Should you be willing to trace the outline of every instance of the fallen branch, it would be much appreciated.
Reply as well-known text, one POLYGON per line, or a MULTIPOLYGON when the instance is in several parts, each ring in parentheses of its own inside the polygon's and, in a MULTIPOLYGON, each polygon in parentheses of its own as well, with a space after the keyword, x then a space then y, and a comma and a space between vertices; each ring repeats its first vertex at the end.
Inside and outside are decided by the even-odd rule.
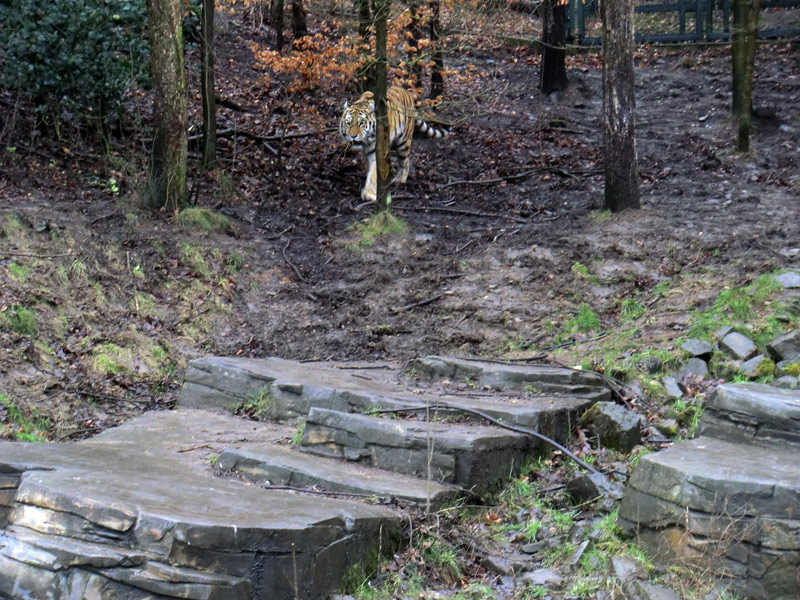
POLYGON ((397 308, 390 309, 392 310, 390 311, 396 313, 417 308, 434 302, 443 296, 442 292, 426 299, 397 308))
POLYGON ((291 262, 287 256, 286 252, 288 248, 292 241, 290 237, 286 244, 283 248, 282 253, 283 258, 288 265, 292 268, 299 280, 304 283, 308 283, 307 279, 303 277, 298 268, 291 262))
POLYGON ((505 219, 519 223, 526 224, 527 220, 512 216, 493 213, 487 213, 462 209, 449 208, 443 207, 401 207, 395 206, 395 209, 401 211, 424 212, 440 212, 454 214, 487 218, 505 219))

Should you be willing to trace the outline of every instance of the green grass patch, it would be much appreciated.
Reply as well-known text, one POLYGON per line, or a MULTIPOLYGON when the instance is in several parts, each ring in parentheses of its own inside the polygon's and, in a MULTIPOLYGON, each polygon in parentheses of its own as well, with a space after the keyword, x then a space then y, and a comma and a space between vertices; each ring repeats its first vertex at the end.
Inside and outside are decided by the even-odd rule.
POLYGON ((236 405, 233 409, 233 413, 240 416, 245 416, 257 420, 267 420, 271 401, 271 388, 265 384, 257 391, 248 395, 247 400, 236 405))
POLYGON ((23 235, 25 231, 25 227, 18 215, 14 214, 8 214, 5 219, 2 226, 2 230, 4 237, 13 240, 23 235))
POLYGON ((228 232, 232 231, 232 226, 231 221, 228 217, 205 208, 190 207, 184 209, 178 214, 177 223, 181 229, 205 232, 228 232))
POLYGON ((6 395, 0 393, 0 404, 5 408, 10 428, 14 433, 18 441, 29 442, 41 442, 46 441, 48 433, 52 426, 51 421, 38 415, 35 410, 29 416, 21 409, 6 395))
POLYGON ((12 330, 23 335, 34 336, 37 332, 37 325, 35 315, 32 310, 20 305, 15 305, 0 313, 0 328, 12 330))
POLYGON ((9 266, 9 275, 15 280, 20 283, 23 283, 27 281, 29 276, 29 268, 15 261, 12 261, 9 266))
POLYGON ((585 303, 580 305, 578 313, 576 314, 574 318, 567 322, 566 326, 570 331, 575 332, 587 333, 601 328, 601 324, 600 320, 589 305, 585 303))
POLYGON ((205 279, 211 279, 213 275, 212 269, 199 246, 186 242, 181 242, 179 250, 179 255, 182 262, 191 267, 192 270, 205 279))
POLYGON ((625 298, 620 305, 620 317, 623 322, 629 322, 637 319, 643 315, 646 311, 645 305, 639 300, 632 298, 625 298))
POLYGON ((352 225, 350 228, 355 234, 357 240, 347 244, 348 249, 361 250, 374 245, 380 237, 391 235, 401 235, 407 232, 409 228, 407 223, 403 220, 397 217, 388 211, 383 211, 365 220, 352 225))
POLYGON ((115 374, 123 372, 127 370, 126 363, 128 363, 131 357, 131 351, 112 343, 101 345, 95 352, 92 362, 93 369, 102 374, 115 374))

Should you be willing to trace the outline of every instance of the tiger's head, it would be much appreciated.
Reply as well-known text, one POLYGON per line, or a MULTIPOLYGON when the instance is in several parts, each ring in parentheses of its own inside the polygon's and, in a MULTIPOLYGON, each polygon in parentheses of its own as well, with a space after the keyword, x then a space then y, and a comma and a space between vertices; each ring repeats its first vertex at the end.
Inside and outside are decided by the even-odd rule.
POLYGON ((339 129, 341 135, 347 143, 356 145, 374 137, 375 133, 374 102, 370 99, 365 99, 362 97, 359 101, 352 105, 345 104, 345 108, 342 116, 340 120, 339 129))

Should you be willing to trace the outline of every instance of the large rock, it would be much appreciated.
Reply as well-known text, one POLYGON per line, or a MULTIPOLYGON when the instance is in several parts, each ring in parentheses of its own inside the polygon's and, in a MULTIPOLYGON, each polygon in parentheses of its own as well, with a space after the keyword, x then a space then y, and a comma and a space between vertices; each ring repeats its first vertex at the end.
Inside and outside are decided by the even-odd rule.
POLYGON ((704 435, 740 443, 754 444, 782 449, 793 446, 800 453, 800 391, 787 390, 763 384, 748 383, 746 384, 725 384, 718 387, 707 403, 700 425, 699 432, 704 435))
POLYGON ((719 387, 708 403, 701 422, 702 436, 659 453, 643 456, 633 473, 619 511, 620 524, 663 561, 684 562, 705 569, 742 596, 756 600, 788 600, 797 598, 797 579, 800 572, 800 469, 796 461, 800 450, 800 394, 760 384, 727 384, 719 387))
POLYGON ((783 361, 800 362, 800 328, 793 331, 779 336, 766 346, 768 351, 777 361, 783 361))
POLYGON ((590 432, 598 437, 599 442, 602 446, 628 452, 635 446, 641 442, 642 417, 636 413, 612 402, 598 402, 587 411, 581 418, 580 423, 587 428, 590 432))
POLYGON ((254 487, 235 480, 215 477, 205 454, 218 452, 230 439, 261 444, 286 434, 285 429, 277 432, 232 418, 199 411, 153 412, 90 441, 74 444, 44 444, 0 443, 0 472, 5 490, 13 490, 10 509, 0 528, 0 597, 17 600, 90 598, 134 600, 180 598, 225 600, 323 598, 337 587, 345 570, 379 543, 379 535, 385 536, 384 548, 396 534, 401 516, 383 507, 254 487))

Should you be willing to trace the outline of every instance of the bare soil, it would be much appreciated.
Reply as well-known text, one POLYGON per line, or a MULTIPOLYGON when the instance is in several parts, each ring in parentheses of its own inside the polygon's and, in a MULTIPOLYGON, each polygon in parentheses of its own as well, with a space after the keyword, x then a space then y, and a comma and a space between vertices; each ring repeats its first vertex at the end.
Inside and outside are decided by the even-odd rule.
MULTIPOLYGON (((373 207, 358 206, 363 173, 358 156, 344 153, 335 132, 269 141, 280 158, 255 139, 240 136, 221 139, 222 169, 193 178, 193 201, 232 218, 230 231, 209 232, 179 227, 172 215, 145 212, 136 201, 146 141, 133 137, 114 144, 106 157, 92 134, 67 131, 61 141, 32 127, 32 112, 3 91, 4 127, 0 175, 0 210, 5 233, 0 233, 0 311, 10 314, 25 306, 35 314, 36 333, 0 329, 0 392, 32 419, 47 418, 40 432, 49 439, 81 438, 151 408, 172 406, 187 360, 208 354, 337 360, 398 359, 433 353, 522 357, 542 355, 578 363, 599 349, 597 335, 621 326, 622 300, 637 298, 647 311, 632 323, 636 345, 667 348, 684 332, 692 311, 708 305, 727 286, 740 285, 765 272, 798 265, 800 236, 800 53, 795 45, 760 45, 756 68, 753 152, 743 155, 733 153, 728 47, 681 49, 642 48, 637 56, 637 130, 643 209, 615 215, 603 212, 601 73, 596 54, 570 57, 568 91, 556 100, 537 94, 538 56, 512 47, 459 57, 455 64, 492 65, 495 98, 476 100, 466 90, 452 89, 455 99, 469 98, 472 117, 457 124, 450 139, 416 141, 409 183, 394 190, 393 211, 407 221, 410 231, 361 246, 352 225, 370 216, 373 207), (598 315, 601 325, 591 332, 573 332, 567 324, 585 303, 598 315)), ((236 43, 237 31, 224 30, 220 38, 220 95, 246 110, 220 109, 221 125, 273 137, 288 123, 294 133, 336 126, 343 98, 305 98, 317 104, 323 123, 296 123, 271 100, 273 90, 260 87, 249 53, 236 43)), ((13 438, 22 428, 8 409, 0 408, 0 435, 13 438)), ((463 110, 451 107, 449 117, 463 116, 463 110)))

